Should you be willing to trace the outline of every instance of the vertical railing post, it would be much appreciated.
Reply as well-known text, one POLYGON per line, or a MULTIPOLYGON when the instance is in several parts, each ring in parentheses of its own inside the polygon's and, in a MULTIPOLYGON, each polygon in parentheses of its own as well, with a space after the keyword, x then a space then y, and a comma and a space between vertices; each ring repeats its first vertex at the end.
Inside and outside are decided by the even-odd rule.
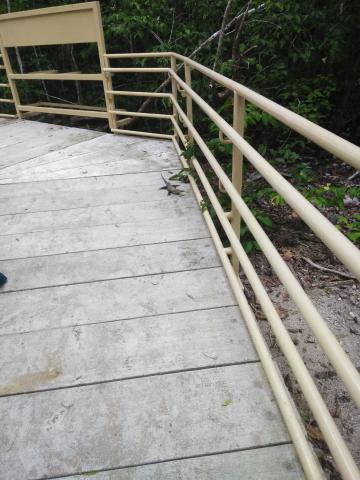
MULTIPOLYGON (((240 150, 233 144, 232 157, 232 183, 240 195, 242 194, 243 172, 243 156, 240 150)), ((244 134, 245 99, 236 92, 234 92, 233 117, 233 127, 242 137, 244 134)), ((231 212, 231 225, 240 240, 240 233, 241 219, 240 214, 232 203, 231 212)), ((239 262, 234 252, 231 256, 231 261, 235 273, 239 273, 239 262)))
POLYGON ((105 102, 108 114, 108 120, 110 129, 114 129, 117 128, 116 115, 109 112, 116 109, 114 95, 106 92, 112 91, 112 81, 110 72, 104 72, 103 68, 109 68, 110 64, 108 59, 105 55, 105 50, 99 46, 99 54, 100 62, 102 66, 102 74, 103 80, 104 96, 105 102))
MULTIPOLYGON (((193 109, 192 98, 189 93, 186 93, 186 110, 187 116, 193 126, 193 109)), ((185 81, 189 88, 191 88, 191 68, 186 62, 184 66, 185 72, 185 81)), ((192 144, 193 142, 193 137, 191 133, 188 128, 187 136, 188 144, 192 144)))
POLYGON ((10 76, 13 72, 10 60, 8 55, 7 48, 3 45, 1 35, 0 36, 0 52, 2 56, 2 60, 4 65, 7 79, 10 86, 12 97, 18 118, 21 118, 21 113, 19 109, 20 103, 21 105, 15 80, 11 79, 10 76))
POLYGON ((115 104, 114 95, 105 93, 112 90, 112 81, 110 72, 104 72, 104 68, 109 68, 110 64, 108 59, 106 56, 106 52, 104 36, 101 15, 100 6, 98 2, 94 2, 94 12, 96 20, 97 43, 99 59, 100 63, 103 82, 104 96, 108 117, 109 126, 110 130, 117 128, 116 120, 116 116, 110 113, 110 110, 115 110, 115 104))
MULTIPOLYGON (((172 94, 176 101, 177 99, 177 85, 176 81, 174 77, 173 76, 171 80, 172 86, 172 94)), ((174 73, 176 73, 177 68, 176 57, 172 55, 171 56, 171 68, 174 73)), ((175 105, 173 105, 173 113, 174 119, 178 124, 178 114, 175 105)), ((174 135, 176 140, 178 141, 178 135, 174 126, 174 135)))

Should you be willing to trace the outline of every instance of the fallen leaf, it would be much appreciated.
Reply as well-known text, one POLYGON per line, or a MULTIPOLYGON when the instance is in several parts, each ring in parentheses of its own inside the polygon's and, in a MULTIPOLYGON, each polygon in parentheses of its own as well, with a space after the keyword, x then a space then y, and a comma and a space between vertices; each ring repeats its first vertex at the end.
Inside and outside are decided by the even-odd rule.
POLYGON ((330 411, 331 416, 334 418, 339 418, 341 413, 341 409, 339 403, 337 403, 335 409, 332 411, 330 411))
POLYGON ((307 431, 312 440, 324 442, 324 439, 322 433, 318 427, 316 426, 309 425, 307 428, 307 431))
POLYGON ((291 258, 295 256, 295 253, 292 251, 288 249, 282 249, 283 258, 285 261, 289 261, 291 258))

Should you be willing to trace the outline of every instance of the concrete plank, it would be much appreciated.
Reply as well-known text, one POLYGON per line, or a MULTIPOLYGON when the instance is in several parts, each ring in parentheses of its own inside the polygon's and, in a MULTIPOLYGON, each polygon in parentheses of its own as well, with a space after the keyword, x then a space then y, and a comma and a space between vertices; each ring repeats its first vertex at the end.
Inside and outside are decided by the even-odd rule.
POLYGON ((49 153, 52 150, 58 150, 96 137, 103 136, 103 133, 89 130, 42 124, 35 122, 25 121, 14 125, 5 127, 0 130, 0 138, 2 143, 0 165, 0 169, 14 165, 18 165, 33 158, 49 153))
MULTIPOLYGON (((67 158, 79 157, 83 154, 96 150, 96 139, 105 137, 109 134, 81 129, 74 129, 74 132, 92 132, 86 137, 84 137, 84 141, 66 145, 62 148, 55 149, 51 146, 47 149, 40 150, 39 155, 24 156, 23 161, 15 163, 9 163, 0 170, 1 175, 12 173, 15 174, 26 171, 30 169, 49 164, 67 158)), ((47 139, 57 136, 60 131, 64 138, 72 132, 72 128, 45 124, 42 126, 35 122, 25 122, 26 127, 22 134, 13 129, 9 131, 8 139, 2 134, 0 138, 0 149, 12 145, 13 149, 8 149, 10 158, 21 159, 21 148, 24 148, 24 143, 28 144, 33 148, 37 148, 45 143, 47 139)), ((132 142, 139 141, 135 137, 132 142)), ((119 142, 118 148, 124 144, 119 142)), ((5 133, 5 129, 2 129, 1 134, 5 133)))
POLYGON ((13 124, 18 121, 18 119, 2 118, 0 118, 0 127, 2 127, 6 126, 10 124, 13 124))
POLYGON ((216 268, 146 276, 82 284, 6 293, 0 295, 0 334, 20 332, 59 327, 119 320, 138 317, 212 308, 231 305, 235 303, 222 268, 216 268))
POLYGON ((0 259, 3 260, 84 251, 112 248, 145 244, 185 240, 208 237, 209 233, 204 222, 196 215, 189 215, 185 223, 173 215, 168 218, 146 219, 139 222, 118 223, 111 225, 103 225, 77 228, 70 228, 23 234, 5 235, 0 236, 0 259))
POLYGON ((38 391, 51 388, 66 387, 189 369, 254 361, 259 360, 249 340, 246 328, 240 317, 238 307, 225 307, 214 309, 98 324, 39 331, 23 334, 9 335, 1 337, 0 362, 0 396, 22 392, 38 391))
POLYGON ((160 172, 148 172, 144 173, 123 175, 117 175, 105 177, 91 177, 79 179, 72 179, 48 180, 33 182, 25 182, 21 185, 15 184, 10 184, 2 185, 0 191, 0 199, 9 198, 33 196, 44 194, 48 195, 50 194, 66 192, 84 192, 91 194, 92 190, 100 190, 153 185, 158 184, 158 180, 160 176, 160 172))
MULTIPOLYGON (((140 137, 125 135, 115 135, 101 132, 78 128, 68 127, 29 121, 21 121, 22 128, 13 128, 9 126, 3 129, 0 139, 0 148, 3 144, 1 142, 6 140, 5 135, 9 138, 18 140, 25 139, 31 141, 35 134, 43 133, 45 136, 51 134, 61 131, 70 132, 91 132, 88 140, 82 144, 78 144, 70 145, 63 149, 62 153, 54 152, 51 148, 46 152, 34 158, 30 159, 25 163, 19 165, 20 169, 30 168, 48 164, 50 162, 56 161, 71 157, 74 155, 79 155, 94 152, 107 155, 120 150, 126 150, 137 145, 143 152, 162 151, 173 150, 173 145, 170 140, 152 139, 145 139, 140 137)), ((10 170, 14 167, 8 166, 10 170)))
MULTIPOLYGON (((168 153, 164 152, 158 153, 158 152, 150 154, 139 153, 130 150, 126 152, 118 146, 118 150, 106 155, 103 153, 91 152, 84 154, 75 155, 63 161, 59 160, 50 162, 44 166, 36 167, 27 167, 25 161, 21 168, 17 165, 1 170, 0 180, 12 177, 26 178, 31 177, 35 179, 44 175, 50 178, 54 178, 48 174, 54 173, 54 176, 60 175, 65 179, 68 171, 71 172, 75 169, 83 171, 89 168, 95 168, 101 166, 116 166, 120 163, 127 161, 135 161, 141 159, 149 165, 157 161, 161 160, 169 162, 172 158, 176 160, 175 152, 168 153)), ((62 157, 67 150, 61 150, 54 153, 62 157)))
POLYGON ((179 198, 158 190, 162 183, 160 172, 177 171, 180 165, 172 142, 106 134, 19 120, 18 124, 0 125, 0 270, 6 273, 10 280, 0 295, 0 479, 72 478, 127 479, 251 479, 280 480, 302 478, 293 450, 262 370, 209 237, 208 231, 192 194, 179 198))
POLYGON ((290 441, 259 364, 242 365, 134 379, 97 385, 0 398, 0 420, 2 427, 0 435, 0 460, 5 478, 39 478, 114 467, 127 466, 156 461, 271 445, 290 441), (231 404, 223 406, 227 399, 231 404))
MULTIPOLYGON (((296 458, 296 454, 292 445, 285 444, 265 448, 248 450, 167 462, 103 472, 91 472, 91 480, 221 480, 306 480, 296 458)), ((68 480, 89 480, 89 474, 67 477, 68 480)))
MULTIPOLYGON (((160 172, 148 172, 146 173, 73 179, 1 185, 0 190, 0 215, 58 210, 106 205, 153 201, 167 198, 167 192, 158 189, 164 185, 160 172)), ((189 190, 187 185, 181 184, 181 189, 185 191, 189 190)), ((166 170, 163 174, 165 178, 171 175, 166 170)))
MULTIPOLYGON (((3 126, 7 127, 2 129, 2 133, 0 139, 0 147, 3 146, 4 142, 8 138, 20 140, 23 139, 31 139, 38 134, 44 133, 45 135, 64 130, 68 131, 75 130, 73 131, 83 130, 87 129, 76 128, 47 123, 21 119, 14 120, 10 120, 3 126)), ((97 133, 102 134, 102 131, 97 133)))
MULTIPOLYGON (((85 176, 93 176, 98 172, 103 175, 112 173, 113 168, 118 173, 123 173, 152 170, 160 170, 161 161, 164 169, 171 165, 178 165, 178 158, 173 145, 171 141, 153 140, 144 143, 142 139, 126 136, 117 136, 109 134, 101 134, 102 137, 86 139, 73 145, 63 145, 62 149, 56 148, 61 142, 61 136, 58 132, 54 133, 38 135, 41 139, 30 140, 30 151, 25 158, 23 152, 24 148, 23 144, 9 145, 9 158, 0 165, 0 182, 4 183, 35 180, 39 179, 68 178, 73 178, 85 176), (51 143, 53 135, 57 142, 55 146, 51 143), (134 171, 130 168, 132 164, 137 167, 134 171), (141 171, 141 163, 145 164, 141 171), (41 142, 45 144, 37 145, 41 142)), ((60 131, 69 144, 67 137, 70 133, 60 131)), ((2 151, 7 152, 7 148, 3 147, 2 151)), ((80 132, 87 130, 76 129, 80 132)))
MULTIPOLYGON (((2 128, 0 136, 0 150, 11 145, 14 145, 14 151, 17 152, 21 145, 23 149, 26 144, 31 145, 39 145, 38 141, 43 143, 43 138, 51 138, 58 132, 66 132, 70 133, 71 128, 57 125, 53 125, 40 122, 22 120, 18 120, 18 124, 8 124, 6 128, 2 128)), ((74 132, 78 132, 80 129, 75 128, 74 132)), ((9 153, 11 154, 11 150, 9 149, 9 153)), ((101 132, 99 132, 100 136, 101 132)))
MULTIPOLYGON (((201 214, 198 206, 195 202, 192 194, 187 185, 187 194, 180 196, 173 195, 169 196, 163 192, 163 197, 161 200, 137 203, 125 203, 118 205, 103 205, 92 207, 73 208, 66 210, 40 212, 10 215, 4 215, 0 217, 0 235, 9 235, 33 232, 39 232, 69 228, 77 228, 100 225, 109 225, 127 223, 137 223, 141 229, 141 223, 144 219, 153 221, 173 216, 177 218, 179 222, 185 222, 189 216, 194 216, 201 221, 201 214)), ((122 197, 121 192, 118 197, 122 197)))
POLYGON ((179 163, 175 156, 163 154, 155 154, 155 155, 143 158, 127 158, 113 162, 106 162, 79 168, 75 167, 64 170, 53 172, 38 173, 20 174, 16 176, 5 178, 5 176, 0 178, 0 184, 14 183, 36 181, 54 179, 81 178, 111 175, 118 175, 156 171, 178 168, 179 163))
POLYGON ((0 171, 0 177, 9 177, 10 174, 17 175, 30 173, 35 174, 61 170, 71 169, 75 166, 79 167, 121 161, 125 159, 131 159, 144 158, 161 155, 164 159, 166 155, 171 155, 177 159, 177 154, 171 141, 153 140, 145 143, 140 137, 119 136, 115 136, 111 134, 102 134, 102 136, 78 143, 54 152, 47 153, 16 165, 10 166, 0 171))
POLYGON ((8 281, 1 289, 0 294, 4 292, 89 282, 153 274, 190 270, 220 266, 220 262, 213 246, 211 238, 202 239, 128 247, 86 252, 81 252, 13 260, 0 261, 0 271, 8 275, 8 281))

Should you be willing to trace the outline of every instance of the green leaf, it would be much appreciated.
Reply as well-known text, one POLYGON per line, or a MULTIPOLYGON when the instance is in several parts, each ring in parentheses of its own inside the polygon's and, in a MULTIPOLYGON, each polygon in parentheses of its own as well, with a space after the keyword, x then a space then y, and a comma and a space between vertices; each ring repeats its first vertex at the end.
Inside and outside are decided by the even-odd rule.
POLYGON ((358 232, 351 232, 347 234, 348 238, 352 241, 355 242, 359 240, 360 240, 360 231, 356 231, 358 232))
POLYGON ((246 241, 244 245, 244 249, 247 254, 249 253, 253 250, 255 242, 253 241, 255 240, 250 240, 246 241))
POLYGON ((272 222, 271 218, 265 215, 258 215, 258 219, 260 223, 266 226, 271 227, 273 226, 273 222, 272 222))

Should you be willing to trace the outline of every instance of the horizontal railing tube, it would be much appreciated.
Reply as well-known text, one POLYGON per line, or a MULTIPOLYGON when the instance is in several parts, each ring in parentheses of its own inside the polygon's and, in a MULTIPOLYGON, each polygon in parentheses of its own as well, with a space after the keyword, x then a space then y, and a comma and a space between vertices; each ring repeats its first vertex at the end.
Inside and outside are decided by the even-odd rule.
POLYGON ((157 133, 144 132, 140 131, 129 130, 114 128, 115 129, 111 129, 112 133, 117 133, 126 135, 139 136, 154 138, 165 139, 172 140, 174 136, 170 135, 157 133))
POLYGON ((121 116, 138 117, 151 118, 166 119, 171 120, 172 115, 168 114, 158 114, 154 113, 136 112, 129 111, 123 110, 109 110, 109 113, 121 116))
POLYGON ((302 219, 343 263, 360 281, 360 255, 358 249, 330 222, 307 200, 273 167, 247 142, 211 107, 196 93, 174 72, 170 72, 186 92, 190 94, 193 99, 208 116, 239 149, 247 159, 267 181, 285 200, 302 219))
POLYGON ((162 68, 163 67, 123 67, 119 68, 115 67, 113 68, 108 67, 110 68, 104 68, 103 70, 104 72, 117 73, 133 73, 137 72, 148 73, 168 73, 172 70, 171 69, 166 67, 162 68))
POLYGON ((103 81, 102 73, 96 74, 92 74, 70 73, 54 73, 38 72, 40 73, 16 74, 8 74, 8 78, 14 80, 47 80, 62 81, 66 80, 87 81, 103 81))
POLYGON ((17 115, 13 114, 10 114, 0 113, 0 118, 17 118, 17 115))
POLYGON ((173 100, 180 116, 185 125, 189 128, 193 135, 194 139, 206 157, 208 161, 229 195, 234 205, 240 213, 244 221, 255 238, 266 257, 306 321, 336 371, 348 389, 356 404, 360 407, 360 375, 340 345, 338 341, 305 292, 253 215, 203 140, 197 131, 187 118, 185 113, 177 102, 173 100))
MULTIPOLYGON (((214 224, 208 211, 204 209, 203 216, 208 227, 216 248, 229 280, 229 282, 250 335, 280 409, 282 415, 305 473, 306 478, 313 480, 323 480, 324 477, 318 462, 305 436, 304 429, 295 410, 280 374, 272 358, 261 331, 258 326, 254 315, 239 282, 239 278, 235 273, 214 224)), ((190 175, 189 180, 199 205, 201 205, 203 198, 197 185, 193 177, 190 175)), ((189 168, 187 161, 181 156, 181 152, 179 147, 175 140, 173 140, 177 151, 184 167, 189 168)))
POLYGON ((106 57, 110 59, 123 58, 137 58, 158 57, 169 57, 174 54, 171 52, 143 52, 141 53, 121 53, 109 54, 105 54, 105 58, 106 57))
MULTIPOLYGON (((237 257, 273 330, 278 343, 297 379, 312 412, 322 432, 331 452, 345 480, 360 479, 360 474, 354 461, 330 414, 309 373, 271 301, 254 268, 239 241, 209 182, 198 161, 194 159, 192 163, 203 186, 237 257)), ((201 138, 197 131, 193 126, 192 131, 195 140, 208 160, 212 155, 210 151, 201 138)), ((177 102, 176 103, 179 115, 185 120, 186 115, 177 102)))
MULTIPOLYGON (((177 101, 174 92, 181 91, 186 95, 188 102, 194 101, 217 126, 221 134, 239 150, 264 178, 285 200, 299 216, 346 266, 360 279, 360 254, 354 245, 343 235, 231 126, 192 89, 188 79, 185 83, 177 74, 174 67, 175 59, 184 62, 186 70, 196 70, 235 93, 339 158, 356 168, 360 168, 360 148, 253 91, 181 55, 171 52, 151 52, 134 54, 107 54, 107 58, 171 57, 173 68, 104 68, 105 73, 143 72, 154 73, 159 72, 168 73, 172 79, 173 93, 118 92, 119 95, 144 96, 166 96, 172 99, 174 107, 173 115, 169 116, 174 126, 176 136, 147 133, 146 135, 172 139, 184 166, 189 165, 182 155, 176 137, 187 147, 189 138, 193 138, 198 145, 232 201, 233 210, 239 213, 251 232, 277 275, 300 311, 320 345, 356 403, 360 408, 360 375, 321 316, 232 183, 177 101), (178 114, 187 131, 186 137, 176 119, 178 114)), ((345 480, 360 479, 360 473, 330 413, 301 357, 254 268, 244 250, 230 222, 231 217, 224 211, 199 162, 194 157, 192 164, 230 242, 231 247, 225 249, 208 211, 203 214, 245 321, 273 390, 307 477, 313 479, 322 479, 321 469, 312 453, 283 383, 269 352, 243 291, 238 277, 231 266, 228 254, 234 255, 238 258, 243 270, 249 281, 281 349, 300 386, 342 475, 345 480)), ((190 182, 199 203, 203 200, 194 178, 190 175, 190 182)), ((141 132, 113 129, 113 133, 136 134, 145 134, 141 132)), ((144 114, 150 117, 166 118, 161 114, 144 114)), ((136 112, 121 112, 120 115, 135 116, 136 112)), ((106 93, 116 95, 116 91, 106 93)))
POLYGON ((102 118, 108 118, 108 112, 95 110, 95 111, 90 110, 86 110, 65 108, 60 108, 46 107, 30 105, 19 105, 17 109, 21 112, 30 112, 43 113, 64 115, 77 116, 87 117, 102 118))
POLYGON ((267 98, 248 88, 208 68, 189 58, 173 52, 174 56, 186 64, 205 75, 217 83, 222 85, 230 90, 239 94, 251 103, 272 116, 289 127, 315 143, 327 151, 356 168, 360 170, 360 148, 335 134, 325 129, 267 98))
POLYGON ((287 126, 318 145, 325 150, 351 165, 356 169, 360 169, 360 148, 335 134, 306 119, 292 111, 286 108, 243 85, 230 79, 187 57, 174 52, 143 52, 139 53, 105 54, 108 59, 135 58, 147 58, 174 57, 221 85, 230 90, 237 93, 246 100, 287 126))
POLYGON ((118 96, 124 96, 145 97, 150 97, 167 98, 172 97, 170 93, 147 92, 131 91, 111 90, 106 90, 106 94, 118 96))
POLYGON ((297 380, 318 425, 342 475, 345 480, 360 479, 360 474, 346 444, 340 434, 335 423, 328 410, 326 405, 319 392, 293 342, 288 332, 284 326, 263 285, 238 239, 217 198, 198 161, 194 160, 193 165, 222 226, 241 265, 245 274, 249 281, 274 333, 277 342, 297 380))

